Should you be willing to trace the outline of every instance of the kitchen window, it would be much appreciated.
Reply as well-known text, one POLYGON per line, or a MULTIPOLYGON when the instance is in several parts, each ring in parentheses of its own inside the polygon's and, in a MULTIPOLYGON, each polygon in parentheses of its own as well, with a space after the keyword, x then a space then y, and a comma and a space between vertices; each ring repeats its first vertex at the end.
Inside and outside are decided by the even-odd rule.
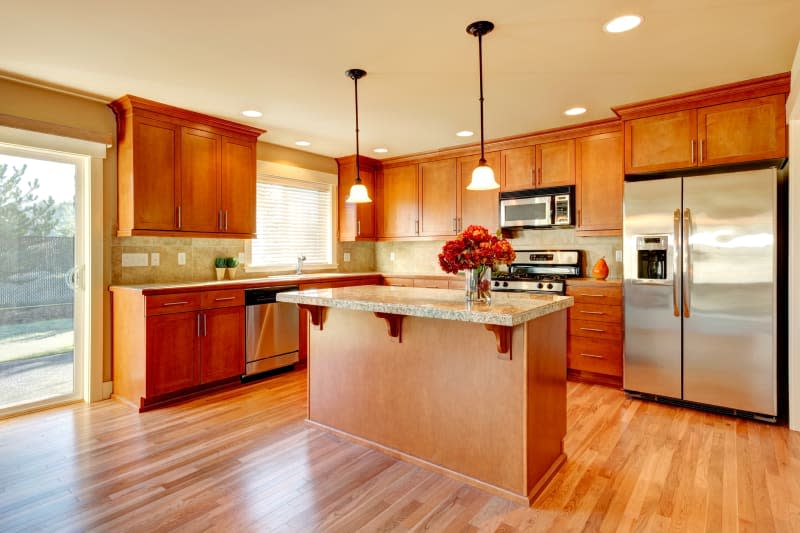
POLYGON ((334 242, 333 224, 334 216, 334 186, 337 176, 292 167, 259 161, 256 190, 256 228, 257 238, 250 242, 247 265, 248 270, 284 270, 295 267, 298 256, 306 256, 304 263, 309 268, 328 268, 336 266, 333 260, 334 242))

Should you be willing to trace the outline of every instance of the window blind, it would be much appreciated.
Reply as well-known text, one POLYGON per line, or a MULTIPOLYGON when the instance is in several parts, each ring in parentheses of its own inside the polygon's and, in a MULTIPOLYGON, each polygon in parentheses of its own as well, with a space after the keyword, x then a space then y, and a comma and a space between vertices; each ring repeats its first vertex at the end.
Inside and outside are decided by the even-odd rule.
POLYGON ((305 264, 332 265, 333 238, 332 209, 333 187, 329 184, 311 182, 260 174, 257 180, 256 211, 257 237, 251 243, 250 266, 294 266, 298 256, 305 255, 305 264))

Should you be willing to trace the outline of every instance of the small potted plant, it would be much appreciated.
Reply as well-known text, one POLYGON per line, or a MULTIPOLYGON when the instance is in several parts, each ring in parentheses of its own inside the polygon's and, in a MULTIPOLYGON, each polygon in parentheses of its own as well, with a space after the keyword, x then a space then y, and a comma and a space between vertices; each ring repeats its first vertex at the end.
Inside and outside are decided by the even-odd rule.
POLYGON ((227 262, 226 258, 222 257, 216 257, 215 260, 216 279, 219 281, 224 279, 227 262))
POLYGON ((236 278, 237 267, 239 263, 237 258, 229 257, 225 259, 228 273, 228 277, 232 280, 236 278))

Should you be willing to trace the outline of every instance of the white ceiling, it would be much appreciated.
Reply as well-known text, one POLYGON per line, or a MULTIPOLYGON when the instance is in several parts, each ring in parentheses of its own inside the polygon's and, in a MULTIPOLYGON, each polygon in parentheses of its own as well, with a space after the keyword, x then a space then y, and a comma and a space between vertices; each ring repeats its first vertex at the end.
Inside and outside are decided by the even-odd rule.
POLYGON ((337 157, 354 152, 353 82, 343 74, 347 68, 364 68, 369 74, 359 82, 362 154, 373 155, 373 147, 388 146, 391 156, 477 141, 454 137, 459 129, 479 130, 477 40, 464 31, 469 22, 491 19, 497 28, 484 38, 486 136, 490 139, 613 116, 611 106, 789 70, 800 36, 800 0, 406 0, 388 3, 377 0, 192 0, 138 0, 130 3, 87 0, 5 2, 0 33, 0 70, 113 99, 127 93, 269 129, 261 140, 294 147, 296 139, 312 141, 308 151, 337 157), (634 12, 644 16, 645 24, 627 34, 604 34, 602 24, 614 16, 634 12), (590 111, 580 117, 565 117, 562 110, 579 104, 590 111), (263 111, 262 119, 247 119, 238 113, 251 107, 263 111))

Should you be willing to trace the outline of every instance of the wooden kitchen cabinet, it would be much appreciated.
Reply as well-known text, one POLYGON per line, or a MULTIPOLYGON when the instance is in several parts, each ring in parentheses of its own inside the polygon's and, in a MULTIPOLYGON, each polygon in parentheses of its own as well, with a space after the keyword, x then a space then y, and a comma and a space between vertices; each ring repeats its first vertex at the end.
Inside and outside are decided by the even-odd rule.
MULTIPOLYGON (((463 231, 468 225, 481 225, 486 227, 493 233, 499 226, 499 194, 497 190, 479 191, 473 191, 465 189, 471 180, 472 173, 479 163, 480 155, 458 158, 458 218, 456 226, 457 231, 463 231)), ((496 179, 500 181, 501 166, 502 156, 500 152, 490 152, 485 154, 487 164, 494 170, 496 179)))
POLYGON ((567 281, 566 294, 574 298, 576 304, 568 310, 568 339, 567 356, 568 376, 572 379, 621 387, 623 372, 623 317, 622 284, 617 281, 600 281, 589 279, 567 281))
POLYGON ((535 179, 537 188, 541 188, 574 185, 576 177, 575 156, 575 139, 563 140, 536 145, 536 174, 535 179))
POLYGON ((419 236, 446 236, 453 235, 457 232, 458 220, 458 199, 457 160, 453 158, 421 163, 419 167, 419 236))
POLYGON ((786 156, 786 130, 785 97, 783 94, 700 108, 697 115, 698 127, 699 151, 698 157, 700 166, 707 166, 736 163, 749 161, 781 158, 786 156))
POLYGON ((399 237, 410 237, 419 235, 418 173, 418 165, 412 164, 383 169, 379 187, 380 193, 380 199, 379 208, 381 212, 379 219, 381 223, 379 236, 392 238, 399 237))
POLYGON ((786 158, 786 140, 787 136, 785 106, 790 87, 790 73, 784 73, 617 107, 613 109, 624 122, 624 150, 625 172, 631 174, 658 172, 786 158))
POLYGON ((576 146, 577 169, 576 176, 576 234, 585 236, 596 235, 620 235, 622 228, 622 210, 624 179, 622 160, 622 135, 619 131, 589 136, 577 139, 576 146))
POLYGON ((524 147, 509 149, 501 151, 501 168, 500 177, 501 191, 508 191, 530 189, 535 187, 534 172, 536 165, 536 153, 535 146, 524 146, 524 147))
POLYGON ((199 349, 199 316, 197 312, 179 312, 148 317, 146 325, 147 345, 146 351, 147 363, 147 379, 146 396, 149 398, 161 396, 198 385, 200 380, 199 363, 197 356, 199 349))
POLYGON ((202 311, 202 333, 200 351, 200 383, 210 383, 230 377, 243 375, 245 370, 245 311, 243 306, 236 306, 202 311))
POLYGON ((128 95, 109 104, 117 117, 118 143, 118 237, 135 235, 251 238, 255 235, 256 140, 263 130, 128 95))
POLYGON ((345 202, 351 187, 355 181, 355 155, 337 159, 339 182, 338 200, 339 210, 339 241, 373 240, 376 236, 376 204, 379 200, 376 188, 376 175, 380 166, 380 161, 361 156, 360 161, 360 175, 362 182, 366 187, 369 195, 373 202, 361 204, 351 204, 345 202))

